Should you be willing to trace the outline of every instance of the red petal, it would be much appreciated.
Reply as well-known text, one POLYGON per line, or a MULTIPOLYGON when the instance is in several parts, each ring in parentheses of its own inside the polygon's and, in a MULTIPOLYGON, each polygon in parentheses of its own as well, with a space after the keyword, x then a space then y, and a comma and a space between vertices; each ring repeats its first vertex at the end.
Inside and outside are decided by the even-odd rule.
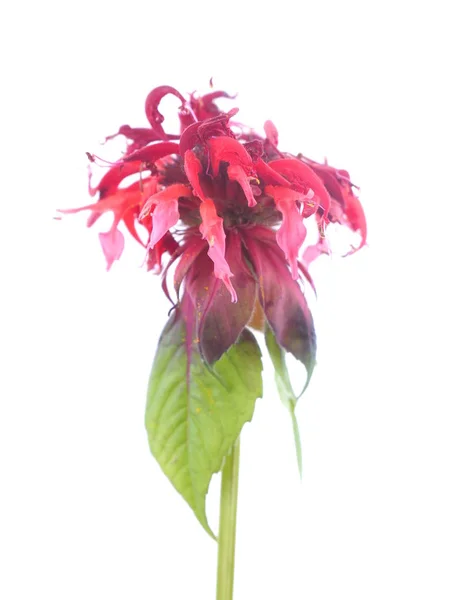
POLYGON ((133 207, 128 210, 122 215, 122 219, 127 229, 134 239, 141 245, 145 247, 145 245, 140 238, 136 230, 135 224, 136 216, 135 211, 133 207))
POLYGON ((138 161, 145 163, 152 163, 166 156, 179 153, 179 144, 172 142, 161 142, 139 149, 123 158, 123 162, 138 161))
MULTIPOLYGON (((129 141, 133 142, 128 149, 129 154, 131 146, 135 150, 148 144, 163 139, 157 132, 150 128, 135 128, 125 124, 120 127, 117 133, 106 137, 105 142, 114 138, 119 135, 125 136, 129 141)), ((170 134, 166 136, 166 139, 178 139, 179 136, 170 134)))
POLYGON ((351 254, 362 248, 366 244, 367 236, 367 225, 365 215, 361 204, 358 198, 353 193, 349 185, 348 190, 345 196, 345 214, 352 229, 360 233, 361 237, 360 245, 356 248, 354 248, 347 254, 351 254))
POLYGON ((199 177, 202 172, 203 172, 203 168, 201 163, 192 150, 188 149, 184 155, 184 167, 186 175, 193 189, 195 195, 199 197, 200 199, 205 200, 205 196, 202 190, 199 177))
POLYGON ((80 207, 68 209, 57 209, 59 213, 68 214, 75 214, 87 210, 92 210, 98 213, 103 213, 109 211, 115 211, 124 202, 125 196, 124 191, 109 195, 95 203, 94 203, 80 207))
POLYGON ((203 121, 194 123, 186 128, 183 132, 180 139, 180 153, 182 157, 186 151, 199 144, 203 144, 212 136, 228 136, 233 137, 233 134, 231 130, 228 126, 228 122, 232 116, 237 113, 237 109, 233 109, 227 113, 224 113, 203 121))
POLYGON ((314 293, 317 298, 317 293, 315 285, 313 280, 306 266, 300 261, 298 261, 298 266, 301 272, 304 277, 308 282, 314 292, 314 293))
POLYGON ((201 101, 205 106, 209 106, 215 100, 222 97, 224 98, 231 99, 235 99, 237 95, 229 95, 227 92, 223 91, 214 91, 216 92, 211 92, 201 97, 201 101))
POLYGON ((210 152, 212 172, 214 176, 218 176, 220 163, 221 161, 226 162, 230 165, 239 165, 250 172, 252 171, 253 165, 251 157, 240 142, 232 138, 225 136, 210 138, 208 142, 210 152))
POLYGON ((220 114, 220 110, 213 101, 221 97, 231 99, 237 96, 231 96, 227 93, 223 91, 215 91, 199 97, 191 96, 190 103, 198 119, 202 121, 220 114))
POLYGON ((228 176, 231 181, 237 181, 242 188, 246 197, 249 207, 253 207, 257 204, 250 184, 249 179, 244 170, 240 165, 233 165, 229 164, 227 171, 228 176))
POLYGON ((174 286, 177 296, 179 296, 179 291, 183 280, 191 267, 193 263, 201 252, 206 249, 207 245, 205 241, 199 237, 193 237, 185 244, 184 249, 179 262, 178 263, 174 275, 174 286))
MULTIPOLYGON (((270 167, 284 176, 293 184, 305 188, 311 188, 320 200, 320 204, 323 210, 323 218, 326 220, 330 206, 330 197, 327 190, 319 176, 315 174, 313 170, 309 166, 297 159, 278 159, 270 162, 270 167)), ((302 189, 298 190, 307 192, 308 190, 302 189)))
POLYGON ((145 102, 145 113, 150 124, 156 133, 163 139, 167 139, 167 136, 161 124, 164 122, 164 116, 159 112, 158 108, 162 98, 169 94, 173 95, 180 99, 183 105, 186 102, 183 96, 174 88, 170 86, 159 86, 151 91, 148 95, 145 102))
POLYGON ((100 192, 100 197, 117 189, 122 180, 129 176, 139 172, 143 169, 140 161, 136 162, 127 162, 126 164, 122 163, 111 168, 104 176, 96 187, 90 190, 91 195, 95 195, 95 193, 100 192))
POLYGON ((167 251, 172 255, 162 274, 162 289, 171 303, 175 304, 171 298, 167 284, 167 278, 170 268, 177 259, 180 259, 174 275, 174 288, 179 301, 179 290, 182 282, 193 261, 202 250, 206 249, 206 242, 197 236, 187 238, 186 242, 181 246, 177 243, 169 232, 160 242, 164 242, 167 237, 170 237, 177 246, 167 251), (186 258, 183 257, 186 252, 186 258), (198 252, 196 250, 198 245, 198 252), (182 267, 179 266, 183 263, 182 267))
POLYGON ((281 175, 274 170, 259 157, 254 164, 257 175, 262 179, 265 184, 275 185, 279 185, 289 187, 290 182, 281 175))

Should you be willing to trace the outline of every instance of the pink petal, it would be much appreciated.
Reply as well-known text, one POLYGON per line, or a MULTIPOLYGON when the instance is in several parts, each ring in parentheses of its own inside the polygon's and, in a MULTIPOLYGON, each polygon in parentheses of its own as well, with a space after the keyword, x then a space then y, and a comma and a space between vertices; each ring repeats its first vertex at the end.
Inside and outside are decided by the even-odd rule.
POLYGON ((161 191, 150 196, 144 205, 138 218, 141 222, 149 214, 153 206, 157 203, 180 198, 184 196, 189 198, 192 194, 190 188, 183 184, 173 184, 161 191))
POLYGON ((149 245, 152 250, 155 245, 166 233, 171 227, 175 226, 179 219, 178 202, 178 198, 166 200, 157 204, 153 214, 153 228, 151 234, 149 245))
POLYGON ((231 294, 232 302, 237 302, 237 296, 230 279, 233 275, 225 258, 225 233, 223 227, 223 219, 218 216, 216 210, 214 203, 211 199, 206 199, 200 206, 200 212, 202 220, 200 227, 200 231, 204 239, 208 240, 209 248, 208 255, 214 263, 214 272, 216 277, 221 279, 231 294))
POLYGON ((124 237, 114 224, 110 231, 102 233, 99 233, 99 237, 102 249, 107 262, 107 270, 110 269, 114 261, 119 260, 124 249, 124 237))
POLYGON ((169 186, 165 189, 151 196, 144 205, 139 216, 139 220, 143 220, 150 212, 153 206, 157 205, 153 212, 153 219, 151 235, 149 244, 151 249, 164 236, 166 232, 178 222, 179 218, 178 203, 178 199, 183 196, 191 196, 191 191, 186 185, 180 184, 174 184, 169 186))
POLYGON ((325 254, 330 254, 330 250, 328 242, 325 238, 319 237, 318 243, 308 246, 305 250, 302 257, 302 262, 306 268, 309 268, 312 262, 317 259, 320 255, 325 254))
POLYGON ((273 122, 269 120, 267 120, 264 124, 264 130, 267 138, 276 148, 278 145, 278 132, 273 122))
POLYGON ((303 243, 306 237, 307 231, 298 207, 296 202, 304 199, 304 196, 293 190, 279 186, 265 186, 266 193, 273 196, 277 209, 283 214, 283 221, 276 235, 277 243, 283 251, 287 260, 291 266, 292 276, 295 280, 299 276, 297 263, 299 250, 303 243))

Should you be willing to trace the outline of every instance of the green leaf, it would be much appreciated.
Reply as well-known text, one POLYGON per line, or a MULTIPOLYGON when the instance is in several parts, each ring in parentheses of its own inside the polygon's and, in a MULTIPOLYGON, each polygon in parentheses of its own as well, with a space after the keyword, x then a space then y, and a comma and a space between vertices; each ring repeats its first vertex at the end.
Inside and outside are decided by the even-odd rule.
POLYGON ((180 311, 175 311, 170 319, 161 336, 149 383, 146 413, 146 426, 151 451, 174 486, 189 504, 205 530, 214 537, 208 523, 205 507, 206 496, 212 475, 221 469, 225 458, 239 435, 244 424, 252 418, 256 399, 262 396, 262 366, 260 350, 252 333, 245 329, 237 342, 211 367, 204 364, 196 347, 195 340, 191 344, 186 333, 186 327, 180 311))
POLYGON ((302 476, 302 457, 300 435, 298 424, 295 413, 295 409, 298 399, 293 390, 288 371, 285 359, 286 351, 280 347, 276 340, 272 329, 266 325, 265 336, 266 343, 275 371, 275 381, 280 398, 289 410, 291 416, 297 460, 300 477, 302 476))

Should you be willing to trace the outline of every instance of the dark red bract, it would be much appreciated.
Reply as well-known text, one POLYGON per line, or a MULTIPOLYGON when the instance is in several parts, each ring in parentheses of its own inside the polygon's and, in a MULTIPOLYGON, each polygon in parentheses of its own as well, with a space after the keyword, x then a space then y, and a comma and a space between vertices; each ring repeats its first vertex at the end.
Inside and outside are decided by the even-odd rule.
POLYGON ((163 287, 168 295, 167 276, 169 268, 177 262, 174 273, 175 305, 180 303, 182 316, 189 321, 189 329, 195 331, 201 353, 205 361, 212 364, 235 342, 260 304, 279 344, 303 362, 311 373, 315 359, 316 343, 312 318, 302 292, 296 280, 303 277, 311 282, 307 268, 311 261, 329 249, 325 238, 329 222, 339 223, 360 234, 360 244, 351 253, 365 245, 367 236, 365 216, 347 172, 306 158, 283 152, 278 148, 278 131, 270 120, 264 124, 265 135, 261 136, 233 121, 238 109, 222 112, 214 101, 234 98, 223 91, 212 92, 203 96, 193 94, 187 99, 171 86, 162 86, 150 92, 144 105, 150 127, 138 129, 123 124, 113 136, 122 135, 129 141, 126 152, 89 193, 98 196, 96 203, 60 212, 70 213, 90 210, 89 227, 106 211, 114 215, 110 230, 99 235, 108 268, 121 256, 124 246, 124 237, 119 228, 121 221, 134 238, 147 248, 147 264, 149 269, 161 271, 165 254, 169 259, 163 274, 163 287), (167 93, 179 99, 180 133, 167 133, 163 126, 164 118, 159 109, 160 102, 167 93), (318 241, 315 245, 304 248, 308 221, 317 226, 318 241), (136 229, 138 222, 148 231, 148 240, 142 241, 136 229), (131 174, 140 180, 123 187, 124 181, 131 174))

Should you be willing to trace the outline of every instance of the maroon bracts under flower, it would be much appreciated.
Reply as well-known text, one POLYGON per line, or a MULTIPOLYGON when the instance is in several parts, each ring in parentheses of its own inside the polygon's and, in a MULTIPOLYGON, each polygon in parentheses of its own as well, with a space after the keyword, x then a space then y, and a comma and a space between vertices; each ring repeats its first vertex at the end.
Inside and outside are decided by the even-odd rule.
POLYGON ((360 234, 359 250, 366 242, 366 223, 363 211, 347 172, 278 149, 278 134, 273 122, 267 121, 264 126, 265 137, 232 120, 238 111, 221 112, 214 101, 220 98, 233 98, 221 90, 201 96, 192 94, 187 100, 174 87, 162 86, 151 91, 145 102, 145 112, 151 128, 135 128, 124 124, 111 138, 122 134, 129 142, 123 157, 112 165, 96 187, 90 187, 90 195, 99 195, 96 202, 80 208, 61 211, 67 213, 90 210, 89 227, 105 212, 111 212, 114 218, 110 230, 99 235, 108 268, 123 254, 124 238, 118 227, 122 221, 134 239, 147 248, 147 267, 160 272, 164 254, 170 257, 163 273, 163 287, 168 297, 167 272, 177 262, 174 272, 175 303, 198 344, 202 357, 209 363, 216 361, 237 339, 257 310, 261 308, 280 345, 304 363, 310 375, 314 366, 316 345, 313 322, 304 296, 296 280, 303 278, 311 282, 307 267, 320 253, 327 253, 326 230, 329 222, 337 222, 360 234), (181 103, 179 110, 180 134, 167 134, 163 127, 164 117, 159 111, 159 103, 168 93, 177 97, 181 103), (304 249, 307 220, 317 225, 318 242, 304 249), (148 240, 142 241, 135 224, 139 223, 148 231, 148 240), (133 183, 126 185, 129 176, 134 176, 133 183))

